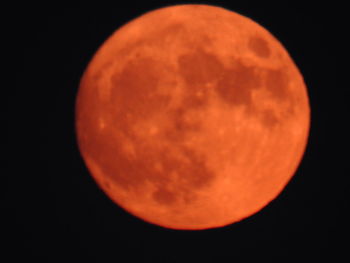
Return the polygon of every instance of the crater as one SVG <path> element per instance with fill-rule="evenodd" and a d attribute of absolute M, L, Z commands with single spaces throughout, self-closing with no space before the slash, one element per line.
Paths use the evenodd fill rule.
<path fill-rule="evenodd" d="M 250 38 L 249 39 L 248 44 L 248 48 L 256 55 L 259 57 L 264 58 L 266 58 L 270 56 L 270 49 L 268 44 L 266 40 L 259 36 L 254 36 Z"/>

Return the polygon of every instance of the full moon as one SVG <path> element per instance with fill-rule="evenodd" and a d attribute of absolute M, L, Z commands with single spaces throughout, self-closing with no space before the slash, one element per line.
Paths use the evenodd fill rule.
<path fill-rule="evenodd" d="M 93 57 L 82 76 L 76 102 L 76 132 L 79 149 L 87 167 L 99 187 L 120 207 L 146 222 L 171 229 L 198 230 L 225 226 L 249 217 L 259 211 L 280 194 L 295 173 L 305 151 L 309 132 L 310 110 L 307 91 L 302 75 L 285 48 L 271 33 L 251 19 L 221 7 L 195 4 L 164 7 L 147 13 L 129 22 L 117 30 L 106 40 Z"/>

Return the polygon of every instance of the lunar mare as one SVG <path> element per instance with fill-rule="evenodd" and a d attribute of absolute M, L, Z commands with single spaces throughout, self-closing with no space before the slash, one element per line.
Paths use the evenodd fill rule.
<path fill-rule="evenodd" d="M 81 80 L 76 106 L 76 127 L 79 149 L 93 177 L 105 193 L 117 204 L 134 215 L 148 222 L 165 227 L 177 229 L 203 229 L 224 226 L 241 220 L 259 211 L 280 193 L 294 174 L 304 152 L 309 131 L 310 111 L 306 89 L 302 76 L 288 53 L 278 40 L 265 29 L 250 19 L 220 7 L 204 5 L 180 5 L 160 9 L 147 13 L 118 29 L 99 49 L 89 64 Z"/>

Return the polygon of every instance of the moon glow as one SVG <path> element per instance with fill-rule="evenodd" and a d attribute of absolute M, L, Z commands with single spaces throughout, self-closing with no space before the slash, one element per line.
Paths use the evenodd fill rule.
<path fill-rule="evenodd" d="M 116 31 L 106 40 L 93 57 L 82 77 L 76 101 L 76 132 L 80 151 L 91 174 L 101 189 L 118 205 L 133 215 L 150 223 L 169 228 L 195 230 L 219 227 L 239 221 L 257 212 L 278 196 L 295 173 L 306 147 L 310 120 L 310 110 L 307 92 L 301 73 L 284 47 L 272 34 L 251 19 L 220 7 L 204 5 L 178 5 L 151 11 L 131 21 Z"/>

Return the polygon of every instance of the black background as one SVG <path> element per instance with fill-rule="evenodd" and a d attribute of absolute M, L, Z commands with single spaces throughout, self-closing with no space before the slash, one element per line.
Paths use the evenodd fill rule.
<path fill-rule="evenodd" d="M 145 1 L 141 3 L 133 1 L 112 1 L 113 5 L 95 1 L 74 6 L 59 4 L 34 5 L 33 3 L 17 6 L 11 9 L 12 18 L 7 25 L 12 33 L 10 40 L 15 66 L 11 68 L 15 75 L 7 103 L 7 116 L 9 169 L 5 174 L 5 191 L 3 215 L 10 220 L 4 226 L 5 247 L 1 257 L 8 257 L 4 262 L 25 262 L 33 259 L 40 262 L 240 262 L 252 259 L 264 261 L 276 259 L 282 261 L 308 259 L 316 262 L 326 257 L 332 259 L 341 257 L 349 243 L 345 232 L 347 225 L 344 216 L 347 208 L 345 175 L 350 171 L 345 165 L 348 152 L 344 150 L 348 131 L 346 124 L 349 120 L 345 113 L 350 110 L 346 103 L 346 87 L 340 85 L 338 73 L 340 57 L 344 54 L 341 47 L 342 16 L 340 12 L 343 7 L 334 2 L 309 6 L 280 0 L 279 4 L 255 3 L 248 1 L 205 1 L 201 3 L 219 5 L 249 17 L 264 26 L 283 43 L 302 72 L 309 91 L 312 114 L 311 130 L 307 149 L 297 173 L 280 196 L 260 212 L 245 220 L 227 227 L 202 231 L 180 231 L 164 229 L 144 222 L 128 214 L 113 203 L 97 186 L 88 172 L 78 151 L 74 130 L 74 107 L 79 81 L 87 64 L 98 47 L 121 25 L 152 9 L 183 2 L 165 1 Z"/>

